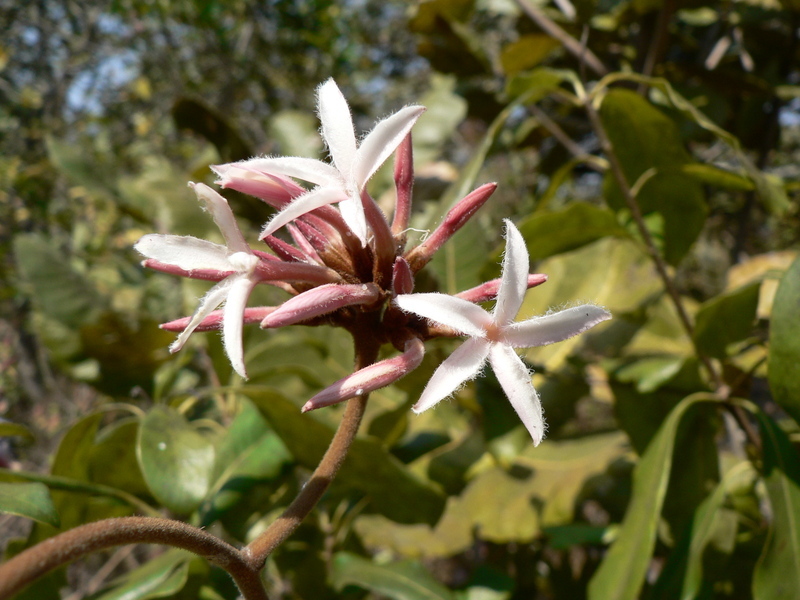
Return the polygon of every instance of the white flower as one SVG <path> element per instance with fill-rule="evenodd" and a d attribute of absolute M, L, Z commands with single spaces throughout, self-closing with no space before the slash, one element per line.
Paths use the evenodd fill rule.
<path fill-rule="evenodd" d="M 250 249 L 234 219 L 233 214 L 225 198 L 204 184 L 189 184 L 204 203 L 225 238 L 226 246 L 192 237 L 154 234 L 144 235 L 134 247 L 147 258 L 191 273 L 199 270 L 219 273 L 219 281 L 202 299 L 191 320 L 170 347 L 170 351 L 174 353 L 181 349 L 191 334 L 204 319 L 225 301 L 222 332 L 225 349 L 234 370 L 246 379 L 243 356 L 242 335 L 245 307 L 252 290 L 260 280 L 256 272 L 260 259 Z"/>
<path fill-rule="evenodd" d="M 503 262 L 501 282 L 493 314 L 463 299 L 436 293 L 399 295 L 395 300 L 403 311 L 411 312 L 471 337 L 438 367 L 413 409 L 417 413 L 427 410 L 454 392 L 465 382 L 477 376 L 488 359 L 505 393 L 533 439 L 534 445 L 538 445 L 544 436 L 545 427 L 540 399 L 531 382 L 530 372 L 513 349 L 541 346 L 562 341 L 581 333 L 601 322 L 611 318 L 611 314 L 603 308 L 589 304 L 518 322 L 514 319 L 522 304 L 528 285 L 529 258 L 522 235 L 510 221 L 506 220 L 506 251 Z"/>
<path fill-rule="evenodd" d="M 344 220 L 365 246 L 367 238 L 367 226 L 361 196 L 367 182 L 403 140 L 424 110 L 422 106 L 408 106 L 379 122 L 359 145 L 356 139 L 352 118 L 348 104 L 333 79 L 329 79 L 318 89 L 318 107 L 323 139 L 329 149 L 333 164 L 307 158 L 295 157 L 260 158 L 214 167 L 222 184 L 239 169 L 275 175 L 292 177 L 313 183 L 317 186 L 294 200 L 267 224 L 261 234 L 262 239 L 302 215 L 325 205 L 338 202 Z"/>

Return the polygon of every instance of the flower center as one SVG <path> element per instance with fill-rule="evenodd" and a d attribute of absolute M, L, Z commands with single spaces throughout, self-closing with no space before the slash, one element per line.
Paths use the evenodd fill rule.
<path fill-rule="evenodd" d="M 504 338 L 502 328 L 495 323 L 490 323 L 485 329 L 486 333 L 486 337 L 489 341 L 496 342 L 502 342 Z"/>
<path fill-rule="evenodd" d="M 245 252 L 237 252 L 232 254 L 228 258 L 228 260 L 237 271 L 251 274 L 258 264 L 260 259 L 256 255 Z"/>

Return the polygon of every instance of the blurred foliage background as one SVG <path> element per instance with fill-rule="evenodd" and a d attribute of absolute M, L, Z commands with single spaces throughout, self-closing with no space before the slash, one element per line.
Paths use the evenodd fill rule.
<path fill-rule="evenodd" d="M 800 267 L 797 258 L 800 131 L 799 6 L 790 0 L 749 0 L 709 3 L 686 0 L 484 0 L 374 1 L 0 0 L 0 409 L 1 421 L 0 530 L 8 555 L 85 521 L 127 514 L 168 514 L 204 526 L 237 544 L 253 539 L 287 505 L 321 455 L 339 417 L 338 407 L 303 416 L 297 409 L 310 395 L 352 370 L 352 350 L 344 333 L 326 328 L 246 332 L 248 384 L 233 378 L 216 334 L 200 334 L 176 357 L 166 351 L 172 338 L 156 324 L 191 313 L 207 285 L 144 272 L 131 246 L 142 234 L 157 231 L 211 238 L 219 234 L 185 185 L 188 180 L 212 182 L 208 165 L 263 154 L 325 156 L 317 135 L 314 88 L 332 75 L 350 102 L 358 130 L 409 102 L 429 107 L 415 130 L 415 229 L 430 230 L 453 202 L 479 182 L 500 182 L 488 207 L 443 250 L 417 288 L 459 291 L 497 275 L 503 217 L 519 224 L 537 271 L 549 274 L 549 282 L 528 294 L 523 317 L 582 300 L 604 304 L 615 316 L 611 323 L 574 340 L 527 353 L 550 425 L 547 441 L 535 450 L 490 373 L 436 409 L 416 418 L 409 411 L 433 369 L 454 345 L 432 342 L 422 368 L 372 398 L 362 434 L 338 480 L 308 522 L 268 561 L 270 598 L 430 598 L 479 600 L 573 598 L 800 598 L 800 467 L 796 447 L 800 409 Z M 235 598 L 225 573 L 184 552 L 124 547 L 51 574 L 19 598 Z M 639 181 L 639 203 L 695 325 L 687 335 L 643 246 L 587 116 L 573 98 L 580 85 L 601 90 L 600 116 L 630 184 Z M 270 212 L 253 198 L 225 193 L 252 239 Z M 714 360 L 734 400 L 720 403 L 698 357 Z M 391 179 L 387 170 L 372 181 L 372 193 L 391 211 Z M 260 289 L 250 304 L 282 302 L 281 292 Z M 169 457 L 155 451 L 169 440 Z"/>

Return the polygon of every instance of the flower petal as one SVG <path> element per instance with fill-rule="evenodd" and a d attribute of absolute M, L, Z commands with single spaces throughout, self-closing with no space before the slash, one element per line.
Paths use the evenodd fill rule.
<path fill-rule="evenodd" d="M 250 253 L 250 249 L 242 234 L 226 199 L 217 192 L 205 184 L 189 182 L 189 185 L 204 204 L 222 233 L 228 248 L 231 252 L 245 252 Z"/>
<path fill-rule="evenodd" d="M 318 88 L 318 107 L 322 130 L 322 136 L 330 151 L 332 161 L 340 173 L 345 174 L 350 173 L 356 154 L 356 140 L 351 113 L 346 100 L 334 80 L 330 78 Z"/>
<path fill-rule="evenodd" d="M 234 270 L 228 259 L 229 254 L 228 249 L 224 246 L 194 237 L 157 234 L 149 234 L 142 237 L 134 246 L 136 250 L 146 257 L 162 263 L 176 266 L 187 271 L 201 269 L 208 270 L 229 271 Z"/>
<path fill-rule="evenodd" d="M 480 307 L 462 299 L 439 293 L 422 293 L 420 294 L 409 294 L 396 296 L 395 302 L 402 310 L 413 313 L 438 323 L 452 328 L 466 335 L 482 338 L 486 335 L 485 329 L 492 324 L 491 315 Z"/>
<path fill-rule="evenodd" d="M 468 340 L 449 356 L 437 369 L 429 381 L 419 400 L 411 409 L 416 413 L 420 413 L 430 408 L 453 393 L 465 382 L 477 376 L 485 363 L 491 347 L 490 343 L 481 339 L 473 338 Z"/>
<path fill-rule="evenodd" d="M 339 209 L 345 222 L 361 242 L 363 248 L 367 242 L 367 229 L 366 218 L 363 205 L 360 198 L 356 197 L 349 197 L 339 203 Z"/>
<path fill-rule="evenodd" d="M 356 153 L 348 180 L 353 182 L 360 192 L 366 183 L 395 150 L 409 132 L 418 118 L 426 109 L 421 106 L 408 106 L 398 111 L 389 117 L 379 122 L 362 141 Z M 343 175 L 348 176 L 348 171 L 342 171 Z"/>
<path fill-rule="evenodd" d="M 242 336 L 246 303 L 258 280 L 243 275 L 231 277 L 231 283 L 223 311 L 223 339 L 224 347 L 233 368 L 242 378 L 247 379 L 243 355 L 243 343 Z"/>
<path fill-rule="evenodd" d="M 529 263 L 529 257 L 524 240 L 518 230 L 510 220 L 505 219 L 506 229 L 506 249 L 503 261 L 501 282 L 494 311 L 494 319 L 497 324 L 503 326 L 512 322 L 521 307 L 527 287 Z"/>
<path fill-rule="evenodd" d="M 501 281 L 500 279 L 494 279 L 459 293 L 455 296 L 461 298 L 473 303 L 480 303 L 496 299 Z M 547 275 L 541 274 L 529 274 L 527 278 L 527 288 L 535 287 L 544 283 L 547 281 Z"/>
<path fill-rule="evenodd" d="M 571 308 L 551 314 L 532 318 L 522 322 L 511 324 L 503 329 L 503 338 L 510 345 L 518 348 L 537 347 L 562 341 L 584 332 L 599 323 L 611 318 L 611 313 L 598 306 L 588 304 Z"/>
<path fill-rule="evenodd" d="M 302 411 L 304 412 L 337 403 L 359 395 L 368 393 L 386 386 L 404 376 L 419 366 L 424 356 L 424 345 L 419 339 L 413 338 L 406 342 L 404 352 L 399 356 L 384 360 L 364 368 L 338 381 L 314 396 L 303 406 Z"/>
<path fill-rule="evenodd" d="M 318 187 L 313 190 L 297 198 L 285 208 L 274 216 L 265 226 L 260 235 L 260 239 L 273 234 L 276 230 L 299 217 L 313 210 L 322 206 L 347 199 L 347 196 L 339 188 L 325 187 Z"/>
<path fill-rule="evenodd" d="M 330 186 L 344 186 L 343 179 L 336 167 L 315 159 L 299 157 L 265 157 L 252 159 L 234 164 L 240 168 L 249 169 L 267 174 L 282 175 L 299 179 L 319 185 Z"/>
<path fill-rule="evenodd" d="M 220 282 L 209 290 L 201 300 L 196 311 L 187 326 L 170 346 L 170 352 L 175 353 L 181 349 L 197 326 L 221 304 L 225 299 L 238 275 L 234 275 Z"/>
<path fill-rule="evenodd" d="M 534 446 L 538 445 L 544 436 L 545 426 L 542 407 L 540 399 L 532 384 L 530 374 L 527 368 L 511 347 L 504 344 L 494 343 L 488 356 L 489 360 L 500 384 L 509 400 L 533 439 Z"/>

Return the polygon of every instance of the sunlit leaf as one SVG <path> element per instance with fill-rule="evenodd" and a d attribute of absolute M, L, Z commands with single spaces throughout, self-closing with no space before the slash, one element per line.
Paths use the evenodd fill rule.
<path fill-rule="evenodd" d="M 60 519 L 50 496 L 49 489 L 42 483 L 0 483 L 0 512 L 13 514 L 33 519 L 57 527 L 60 523 Z"/>
<path fill-rule="evenodd" d="M 214 448 L 210 441 L 177 412 L 163 405 L 156 405 L 148 413 L 140 424 L 137 446 L 137 455 L 144 478 L 154 496 L 167 507 L 180 514 L 189 514 L 200 505 L 210 486 L 214 460 Z"/>
<path fill-rule="evenodd" d="M 573 202 L 562 210 L 550 212 L 538 212 L 519 223 L 519 229 L 525 239 L 531 260 L 540 260 L 553 255 L 579 248 L 604 237 L 629 237 L 628 232 L 618 222 L 613 212 L 585 202 Z"/>

